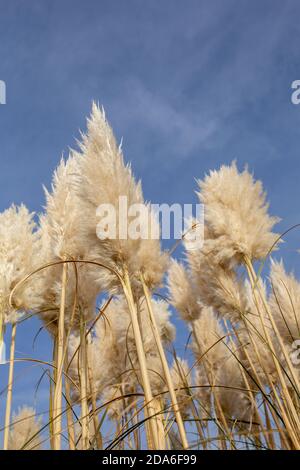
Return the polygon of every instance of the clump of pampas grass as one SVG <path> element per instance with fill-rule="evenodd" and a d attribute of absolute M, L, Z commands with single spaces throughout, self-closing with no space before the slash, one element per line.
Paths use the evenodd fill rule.
<path fill-rule="evenodd" d="M 41 422 L 32 408 L 23 407 L 10 423 L 15 349 L 16 325 L 37 315 L 53 341 L 53 359 L 48 361 L 25 359 L 41 366 L 49 381 L 49 441 L 52 450 L 125 449 L 229 449 L 300 449 L 299 368 L 295 359 L 295 340 L 299 339 L 300 284 L 295 275 L 288 273 L 282 262 L 271 260 L 270 274 L 265 276 L 268 266 L 268 255 L 278 247 L 279 237 L 273 230 L 278 219 L 270 214 L 262 184 L 246 169 L 240 172 L 235 163 L 221 166 L 198 181 L 198 198 L 204 205 L 204 240 L 192 242 L 186 233 L 182 236 L 184 259 L 175 259 L 161 248 L 158 220 L 149 203 L 145 202 L 140 181 L 135 179 L 102 109 L 94 103 L 85 134 L 81 134 L 78 150 L 71 150 L 67 159 L 62 158 L 54 173 L 50 190 L 45 190 L 46 203 L 37 223 L 25 206 L 13 206 L 0 215 L 0 332 L 2 341 L 5 327 L 11 323 L 12 330 L 4 430 L 4 449 L 41 449 Z M 172 313 L 187 325 L 186 343 L 179 325 L 180 358 L 174 348 L 175 328 L 172 322 Z M 106 219 L 114 233 L 105 232 L 102 224 L 105 207 L 116 220 Z M 192 230 L 203 222 L 192 219 Z M 256 260 L 264 263 L 265 271 L 257 267 Z M 159 291 L 166 281 L 167 291 Z"/>

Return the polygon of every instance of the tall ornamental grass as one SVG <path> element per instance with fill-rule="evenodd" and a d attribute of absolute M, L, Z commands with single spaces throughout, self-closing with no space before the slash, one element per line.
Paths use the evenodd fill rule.
<path fill-rule="evenodd" d="M 45 189 L 45 210 L 37 218 L 23 206 L 12 206 L 0 215 L 0 348 L 3 344 L 6 328 L 12 333 L 7 355 L 8 377 L 1 374 L 5 413 L 2 429 L 4 449 L 30 450 L 47 449 L 93 450 L 114 449 L 290 449 L 300 449 L 299 357 L 297 347 L 300 342 L 300 285 L 293 273 L 288 273 L 282 261 L 272 255 L 280 246 L 281 236 L 273 230 L 279 219 L 270 215 L 262 185 L 247 169 L 240 172 L 235 163 L 213 171 L 197 182 L 197 196 L 205 208 L 204 242 L 189 249 L 183 233 L 182 244 L 185 249 L 180 260 L 162 249 L 160 241 L 148 235 L 136 239 L 119 237 L 103 239 L 97 235 L 97 207 L 108 203 L 118 211 L 120 197 L 126 197 L 128 205 L 141 204 L 145 206 L 145 227 L 155 220 L 151 206 L 144 201 L 141 183 L 136 180 L 117 143 L 103 111 L 95 103 L 77 151 L 71 150 L 67 160 L 62 159 L 54 174 L 51 190 Z M 53 345 L 53 354 L 47 362 L 30 359 L 30 350 L 25 360 L 41 366 L 41 380 L 46 378 L 49 385 L 48 411 L 40 413 L 26 406 L 14 411 L 14 364 L 19 360 L 16 347 L 20 324 L 38 316 Z M 178 315 L 189 331 L 178 355 L 174 347 L 176 331 L 172 321 Z M 191 231 L 201 221 L 192 220 Z M 117 235 L 120 228 L 117 216 Z"/>

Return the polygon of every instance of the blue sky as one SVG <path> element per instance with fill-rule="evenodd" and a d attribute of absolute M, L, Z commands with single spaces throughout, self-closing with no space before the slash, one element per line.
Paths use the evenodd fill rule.
<path fill-rule="evenodd" d="M 299 222 L 300 107 L 291 103 L 291 82 L 300 78 L 299 27 L 300 5 L 298 1 L 256 0 L 188 0 L 140 1 L 136 0 L 36 1 L 0 1 L 0 78 L 7 84 L 7 105 L 0 105 L 0 211 L 14 202 L 27 204 L 31 210 L 40 211 L 44 202 L 42 184 L 49 186 L 51 175 L 62 153 L 66 154 L 85 125 L 93 98 L 103 105 L 119 140 L 123 137 L 123 148 L 126 159 L 131 161 L 136 175 L 142 179 L 146 198 L 156 203 L 194 203 L 195 177 L 200 178 L 209 170 L 236 159 L 241 169 L 246 162 L 259 179 L 263 180 L 271 205 L 271 212 L 283 219 L 278 229 L 282 231 Z M 281 251 L 289 267 L 300 273 L 297 250 L 300 246 L 299 229 L 289 234 Z M 28 322 L 19 333 L 18 352 L 27 354 L 39 325 Z M 24 391 L 32 387 L 32 376 L 23 368 L 18 367 L 22 376 L 16 390 L 15 403 L 32 402 L 32 393 L 24 398 Z M 37 344 L 38 355 L 49 353 L 49 346 L 43 333 Z"/>

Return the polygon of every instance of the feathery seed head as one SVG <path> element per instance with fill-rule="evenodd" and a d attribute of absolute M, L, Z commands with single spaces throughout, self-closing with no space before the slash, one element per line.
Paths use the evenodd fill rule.
<path fill-rule="evenodd" d="M 283 340 L 288 344 L 292 344 L 295 340 L 300 338 L 300 284 L 293 274 L 288 274 L 285 270 L 283 261 L 279 262 L 272 260 L 271 265 L 271 271 L 270 278 L 272 290 L 269 302 L 279 332 Z"/>
<path fill-rule="evenodd" d="M 120 236 L 120 224 L 129 215 L 120 212 L 119 204 L 120 198 L 125 198 L 127 207 L 144 206 L 147 219 L 154 223 L 150 208 L 144 202 L 141 186 L 141 183 L 136 181 L 132 173 L 130 165 L 125 165 L 121 149 L 117 145 L 111 128 L 107 122 L 104 113 L 97 105 L 93 104 L 92 113 L 87 124 L 87 133 L 82 138 L 81 148 L 82 156 L 80 160 L 80 181 L 77 186 L 77 192 L 85 208 L 85 218 L 84 222 L 86 243 L 93 248 L 99 261 L 112 268 L 122 272 L 125 265 L 133 281 L 133 286 L 138 289 L 139 281 L 139 275 L 141 271 L 150 288 L 160 283 L 166 264 L 166 255 L 161 252 L 159 239 L 151 239 L 149 231 L 153 229 L 152 225 L 148 223 L 149 228 L 146 236 L 134 238 L 127 234 Z M 114 208 L 116 236 L 99 240 L 97 234 L 97 226 L 98 222 L 97 209 L 104 205 L 109 205 Z M 108 271 L 105 276 L 108 290 L 116 289 L 119 285 L 118 279 Z"/>
<path fill-rule="evenodd" d="M 201 304 L 198 300 L 197 290 L 193 282 L 192 278 L 188 273 L 184 266 L 174 259 L 171 262 L 168 274 L 168 287 L 172 305 L 177 309 L 184 321 L 190 322 L 198 318 L 201 313 Z"/>
<path fill-rule="evenodd" d="M 8 209 L 0 214 L 0 306 L 1 310 L 0 313 L 5 323 L 15 321 L 17 316 L 16 310 L 27 308 L 25 297 L 26 285 L 23 285 L 16 293 L 13 300 L 16 309 L 12 309 L 9 305 L 9 296 L 13 287 L 33 270 L 33 247 L 36 236 L 35 231 L 35 224 L 33 220 L 33 216 L 24 205 L 18 206 L 13 205 Z"/>
<path fill-rule="evenodd" d="M 18 413 L 13 415 L 12 423 L 12 427 L 9 436 L 8 450 L 41 450 L 41 439 L 40 435 L 36 435 L 39 431 L 41 427 L 41 419 L 35 417 L 36 413 L 34 409 L 26 406 L 24 406 L 18 410 Z"/>
<path fill-rule="evenodd" d="M 245 255 L 252 260 L 264 258 L 278 237 L 278 234 L 272 232 L 273 227 L 279 219 L 268 214 L 268 206 L 261 182 L 254 179 L 247 169 L 240 174 L 234 162 L 229 166 L 222 165 L 219 171 L 211 171 L 203 181 L 198 181 L 200 192 L 198 193 L 200 200 L 205 205 L 205 220 L 212 234 L 212 238 L 218 243 L 218 250 L 221 256 L 224 248 L 224 259 L 234 256 L 236 262 L 240 263 Z"/>

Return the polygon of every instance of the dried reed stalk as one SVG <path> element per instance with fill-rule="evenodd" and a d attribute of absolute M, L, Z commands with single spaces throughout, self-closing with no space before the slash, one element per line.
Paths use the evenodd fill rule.
<path fill-rule="evenodd" d="M 127 269 L 125 267 L 124 271 L 124 275 L 122 279 L 122 285 L 129 309 L 136 345 L 141 374 L 142 381 L 145 397 L 145 405 L 149 422 L 149 432 L 152 445 L 154 449 L 159 449 L 157 434 L 157 420 L 155 417 L 155 410 L 153 407 L 153 397 L 150 382 L 143 345 L 142 337 L 138 320 L 137 311 L 131 287 L 131 284 Z"/>
<path fill-rule="evenodd" d="M 95 440 L 97 445 L 97 449 L 99 450 L 103 448 L 103 444 L 101 435 L 97 410 L 96 396 L 96 392 L 94 382 L 93 371 L 89 360 L 89 356 L 87 353 L 87 359 L 88 377 L 91 395 L 92 411 L 92 417 L 93 421 L 94 429 Z"/>
<path fill-rule="evenodd" d="M 15 352 L 16 332 L 17 328 L 17 324 L 15 321 L 12 325 L 11 341 L 10 348 L 9 376 L 8 377 L 7 397 L 6 402 L 5 420 L 4 439 L 4 447 L 3 445 L 4 450 L 8 450 L 8 445 L 10 426 L 11 410 L 12 400 L 13 378 L 14 370 Z"/>
<path fill-rule="evenodd" d="M 172 405 L 176 419 L 177 424 L 182 443 L 184 449 L 188 449 L 189 447 L 183 422 L 174 387 L 170 371 L 165 354 L 160 335 L 158 329 L 153 310 L 149 291 L 142 273 L 140 277 L 147 305 L 153 333 L 156 343 L 160 358 L 162 364 L 165 377 L 171 400 Z"/>
<path fill-rule="evenodd" d="M 62 269 L 61 296 L 60 310 L 58 319 L 57 340 L 56 345 L 57 349 L 56 362 L 56 379 L 53 402 L 53 432 L 54 450 L 61 450 L 62 415 L 62 401 L 63 379 L 64 357 L 65 335 L 65 310 L 66 292 L 67 284 L 68 264 L 65 262 Z"/>
<path fill-rule="evenodd" d="M 66 406 L 67 406 L 66 412 L 67 420 L 67 425 L 69 441 L 69 449 L 72 450 L 76 450 L 76 445 L 75 430 L 73 418 L 73 414 L 71 398 L 70 385 L 67 375 L 65 375 L 65 383 L 64 381 L 65 390 L 66 402 L 67 402 Z M 67 366 L 68 366 L 66 358 L 65 359 L 65 371 L 67 371 Z"/>
<path fill-rule="evenodd" d="M 87 374 L 87 356 L 86 337 L 85 324 L 81 314 L 80 325 L 80 333 L 79 366 L 80 388 L 81 417 L 81 426 L 82 434 L 81 438 L 82 444 L 82 450 L 89 450 L 89 421 L 88 394 L 88 389 L 87 385 L 88 381 Z"/>

